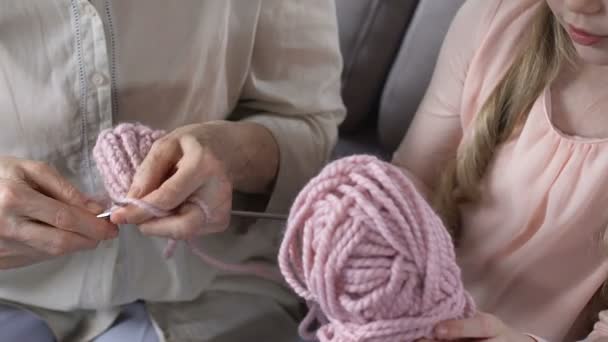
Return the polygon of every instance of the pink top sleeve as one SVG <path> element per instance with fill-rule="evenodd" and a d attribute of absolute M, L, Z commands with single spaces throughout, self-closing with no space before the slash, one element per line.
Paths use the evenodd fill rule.
<path fill-rule="evenodd" d="M 447 34 L 439 54 L 437 63 L 430 84 L 405 137 L 393 157 L 393 163 L 409 171 L 419 180 L 418 184 L 425 192 L 433 188 L 438 175 L 444 163 L 455 155 L 459 143 L 462 137 L 462 129 L 460 115 L 463 89 L 469 65 L 482 37 L 484 26 L 488 26 L 498 2 L 482 0 L 467 0 L 455 17 Z M 478 18 L 484 18 L 481 22 Z"/>

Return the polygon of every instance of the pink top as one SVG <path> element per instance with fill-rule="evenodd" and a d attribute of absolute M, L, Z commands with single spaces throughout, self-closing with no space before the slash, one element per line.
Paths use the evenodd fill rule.
<path fill-rule="evenodd" d="M 459 259 L 465 283 L 481 310 L 495 314 L 513 327 L 552 341 L 561 341 L 570 336 L 584 336 L 591 333 L 573 325 L 593 295 L 608 276 L 607 248 L 601 245 L 600 234 L 608 227 L 608 212 L 605 208 L 608 198 L 608 139 L 590 139 L 565 135 L 553 125 L 552 114 L 563 109 L 555 107 L 562 101 L 552 101 L 549 87 L 537 100 L 521 133 L 499 149 L 484 181 L 482 199 L 479 204 L 462 207 L 464 234 L 459 250 Z M 410 171 L 427 187 L 432 187 L 445 158 L 451 157 L 481 106 L 509 66 L 515 55 L 516 45 L 529 27 L 533 12 L 545 0 L 468 0 L 455 19 L 444 43 L 429 90 L 403 143 L 396 153 L 394 162 Z M 602 331 L 596 330 L 593 337 L 602 336 Z"/>

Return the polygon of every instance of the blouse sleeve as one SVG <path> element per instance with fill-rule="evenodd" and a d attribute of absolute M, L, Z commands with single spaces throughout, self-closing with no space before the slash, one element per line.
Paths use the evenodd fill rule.
<path fill-rule="evenodd" d="M 439 175 L 446 162 L 455 157 L 457 149 L 463 135 L 460 115 L 464 84 L 470 64 L 481 42 L 483 34 L 490 25 L 501 2 L 496 0 L 467 0 L 460 9 L 453 20 L 441 48 L 432 78 L 426 93 L 409 128 L 407 133 L 393 157 L 393 163 L 408 171 L 415 179 L 422 191 L 427 193 L 435 187 Z"/>
<path fill-rule="evenodd" d="M 280 154 L 279 168 L 274 187 L 267 206 L 268 210 L 286 211 L 300 188 L 319 171 L 328 159 L 337 139 L 337 127 L 345 116 L 345 109 L 341 99 L 341 82 L 342 60 L 339 48 L 336 9 L 333 1 L 321 0 L 293 1 L 275 0 L 263 0 L 261 5 L 250 69 L 241 94 L 241 99 L 232 118 L 258 123 L 267 128 L 273 135 L 278 145 Z"/>

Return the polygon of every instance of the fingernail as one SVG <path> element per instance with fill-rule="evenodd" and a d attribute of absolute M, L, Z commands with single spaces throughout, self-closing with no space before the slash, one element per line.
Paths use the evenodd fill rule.
<path fill-rule="evenodd" d="M 110 219 L 111 222 L 117 225 L 126 224 L 125 219 L 120 216 L 116 216 L 112 215 Z"/>
<path fill-rule="evenodd" d="M 126 224 L 128 223 L 125 217 L 122 212 L 124 211 L 121 209 L 119 209 L 113 213 L 110 218 L 111 222 L 118 225 L 121 224 Z"/>
<path fill-rule="evenodd" d="M 439 337 L 446 337 L 448 334 L 448 330 L 444 327 L 438 327 L 435 331 L 436 335 Z"/>
<path fill-rule="evenodd" d="M 118 237 L 119 233 L 118 229 L 114 229 L 116 230 L 110 230 L 109 233 L 109 239 L 113 239 Z"/>
<path fill-rule="evenodd" d="M 104 208 L 99 204 L 96 202 L 92 200 L 88 200 L 85 205 L 87 208 L 88 209 L 94 213 L 98 213 L 102 211 L 103 211 Z"/>

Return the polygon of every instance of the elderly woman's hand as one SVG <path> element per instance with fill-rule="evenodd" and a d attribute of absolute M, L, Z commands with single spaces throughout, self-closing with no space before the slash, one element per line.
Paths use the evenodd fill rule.
<path fill-rule="evenodd" d="M 89 199 L 81 193 L 55 170 L 44 163 L 25 160 L 9 157 L 0 157 L 0 269 L 5 269 L 29 265 L 40 261 L 78 251 L 95 248 L 100 241 L 118 236 L 117 227 L 106 221 L 95 217 L 103 208 Z"/>
<path fill-rule="evenodd" d="M 229 223 L 233 189 L 251 193 L 259 193 L 268 190 L 277 172 L 279 155 L 278 148 L 271 133 L 265 127 L 252 123 L 244 123 L 220 121 L 181 127 L 168 134 L 154 143 L 150 151 L 136 172 L 132 185 L 127 197 L 139 199 L 155 207 L 173 213 L 168 217 L 157 218 L 144 209 L 129 205 L 114 212 L 111 218 L 113 222 L 137 224 L 143 234 L 185 240 L 197 236 L 224 230 Z M 207 206 L 209 217 L 195 202 L 187 200 L 193 198 Z"/>

